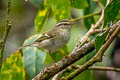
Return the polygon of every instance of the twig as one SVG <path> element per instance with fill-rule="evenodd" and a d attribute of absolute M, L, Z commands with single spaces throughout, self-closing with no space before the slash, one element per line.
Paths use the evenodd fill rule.
<path fill-rule="evenodd" d="M 76 22 L 82 19 L 88 18 L 92 16 L 97 15 L 101 13 L 101 11 L 100 11 L 86 15 L 82 17 L 79 17 L 75 19 L 72 19 L 73 22 Z"/>
<path fill-rule="evenodd" d="M 94 24 L 92 24 L 90 29 L 82 39 L 81 38 L 80 44 L 82 45 L 88 40 L 89 36 L 93 34 L 98 33 L 98 31 L 96 31 L 96 30 L 102 22 L 104 19 L 104 8 L 100 2 L 101 1 L 97 0 L 97 2 L 100 7 L 102 11 L 101 15 L 99 19 L 94 26 Z"/>
<path fill-rule="evenodd" d="M 53 76 L 60 71 L 64 69 L 75 62 L 80 59 L 84 56 L 86 55 L 93 50 L 94 50 L 95 46 L 94 48 L 94 40 L 91 41 L 85 44 L 81 47 L 80 48 L 76 47 L 75 48 L 72 52 L 72 53 L 67 56 L 71 57 L 73 60 L 72 61 L 66 58 L 64 58 L 58 62 L 49 67 L 47 67 L 36 76 L 31 80 L 46 80 Z M 120 20 L 112 26 L 111 27 L 110 33 L 111 32 L 115 31 L 115 30 L 120 24 Z"/>
<path fill-rule="evenodd" d="M 92 0 L 95 1 L 98 5 L 102 10 L 104 8 L 100 1 L 101 0 Z"/>
<path fill-rule="evenodd" d="M 60 80 L 60 78 L 62 75 L 64 73 L 71 70 L 72 68 L 72 66 L 70 66 L 66 68 L 55 75 L 52 79 L 53 80 Z"/>
<path fill-rule="evenodd" d="M 7 18 L 5 30 L 2 40 L 0 42 L 0 72 L 1 70 L 2 64 L 3 54 L 6 41 L 7 37 L 11 27 L 11 23 L 9 19 L 10 17 L 10 12 L 11 0 L 8 0 L 7 14 Z"/>
<path fill-rule="evenodd" d="M 24 0 L 27 2 L 29 0 Z"/>
<path fill-rule="evenodd" d="M 105 71 L 113 71 L 120 72 L 120 68 L 107 67 L 99 66 L 92 66 L 88 67 L 88 70 L 92 70 Z M 76 69 L 82 67 L 79 65 L 75 66 L 72 66 L 72 68 Z"/>
<path fill-rule="evenodd" d="M 88 67 L 88 70 L 92 70 L 103 71 L 113 71 L 120 72 L 120 68 L 107 67 L 99 66 L 92 66 Z M 60 72 L 56 75 L 55 74 L 54 79 L 51 80 L 60 80 L 62 74 L 66 72 L 71 70 L 72 69 L 76 69 L 81 68 L 81 65 L 76 65 L 78 66 L 73 65 L 75 66 L 69 66 L 71 67 L 67 68 Z"/>
<path fill-rule="evenodd" d="M 81 68 L 81 65 L 72 65 L 67 68 L 56 74 L 52 79 L 53 80 L 60 80 L 60 78 L 61 78 L 63 73 L 70 71 L 73 69 L 76 69 Z M 88 70 L 92 70 L 105 71 L 113 71 L 120 72 L 120 68 L 107 67 L 99 66 L 92 66 L 88 67 Z"/>
<path fill-rule="evenodd" d="M 106 7 L 110 2 L 110 0 L 107 0 L 107 2 Z"/>
<path fill-rule="evenodd" d="M 77 69 L 66 77 L 65 80 L 71 80 L 72 79 L 80 73 L 87 69 L 87 68 L 97 62 L 101 62 L 102 60 L 102 56 L 103 58 L 104 53 L 109 46 L 115 38 L 116 38 L 120 31 L 120 26 L 117 27 L 117 28 L 110 37 L 100 49 L 93 58 L 92 58 L 87 62 L 81 66 L 81 67 Z"/>

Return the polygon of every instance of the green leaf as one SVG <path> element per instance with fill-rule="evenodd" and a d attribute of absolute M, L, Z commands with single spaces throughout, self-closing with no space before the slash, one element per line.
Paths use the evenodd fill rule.
<path fill-rule="evenodd" d="M 100 0 L 101 4 L 102 3 L 105 7 L 106 5 L 107 0 Z"/>
<path fill-rule="evenodd" d="M 105 8 L 104 17 L 104 27 L 110 23 L 111 21 L 114 22 L 115 18 L 117 15 L 120 9 L 120 0 L 112 0 L 109 5 Z"/>
<path fill-rule="evenodd" d="M 48 17 L 50 8 L 50 2 L 51 4 L 50 0 L 45 0 L 43 4 L 39 9 L 37 14 L 35 18 L 35 27 L 37 32 L 40 32 L 42 28 L 42 27 L 45 23 Z"/>
<path fill-rule="evenodd" d="M 71 4 L 72 7 L 80 9 L 84 9 L 84 8 L 88 7 L 88 5 L 87 0 L 70 0 Z"/>
<path fill-rule="evenodd" d="M 25 72 L 23 64 L 22 57 L 21 53 L 17 51 L 17 52 L 9 56 L 11 57 L 7 58 L 5 62 L 3 63 L 0 76 L 1 79 L 0 80 L 25 80 Z"/>
<path fill-rule="evenodd" d="M 68 0 L 61 0 L 63 1 L 59 0 L 53 0 L 53 4 L 52 9 L 53 9 L 53 13 L 57 22 L 63 19 L 67 19 L 70 18 L 70 1 Z"/>
<path fill-rule="evenodd" d="M 83 80 L 94 80 L 93 77 L 93 71 L 87 70 L 83 72 L 79 75 L 77 76 L 72 80 L 80 80 L 78 79 Z"/>
<path fill-rule="evenodd" d="M 41 4 L 42 6 L 43 0 L 30 0 L 31 3 L 37 7 L 40 8 Z"/>
<path fill-rule="evenodd" d="M 26 69 L 27 73 L 31 79 L 37 75 L 40 71 L 42 71 L 45 66 L 48 66 L 53 63 L 53 61 L 49 54 L 43 50 L 38 49 L 35 47 L 25 47 L 27 48 L 23 49 L 23 57 L 24 65 Z M 41 34 L 37 34 L 35 35 L 34 35 L 27 39 L 24 43 L 24 45 L 30 44 L 34 42 L 36 40 L 41 36 L 43 36 Z M 46 58 L 47 56 L 47 60 Z"/>
<path fill-rule="evenodd" d="M 96 8 L 96 3 L 90 0 L 87 0 L 89 5 L 88 6 L 84 11 L 84 15 L 89 15 L 87 14 L 93 13 Z M 89 30 L 91 26 L 91 24 L 94 24 L 95 22 L 93 15 L 92 17 L 86 18 L 84 21 L 84 23 L 87 29 Z"/>
<path fill-rule="evenodd" d="M 109 33 L 109 30 L 107 31 L 103 34 L 102 35 L 98 35 L 95 40 L 95 45 L 96 51 L 97 53 L 103 44 L 106 38 L 108 33 Z"/>
<path fill-rule="evenodd" d="M 119 12 L 115 19 L 116 23 L 119 19 L 120 21 L 120 9 Z"/>
<path fill-rule="evenodd" d="M 49 66 L 53 63 L 55 62 L 55 61 L 51 55 L 52 54 L 46 53 L 46 56 L 44 58 L 43 67 Z"/>
<path fill-rule="evenodd" d="M 62 54 L 68 55 L 70 53 L 67 45 L 64 46 L 60 49 L 53 53 L 51 55 L 55 62 L 59 61 L 60 60 L 64 57 L 66 57 Z"/>

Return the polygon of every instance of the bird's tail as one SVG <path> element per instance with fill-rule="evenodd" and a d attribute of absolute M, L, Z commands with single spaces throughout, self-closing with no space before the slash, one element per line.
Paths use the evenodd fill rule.
<path fill-rule="evenodd" d="M 18 50 L 22 50 L 23 48 L 31 46 L 32 47 L 37 47 L 39 45 L 37 43 L 33 43 L 31 44 L 30 44 L 23 46 L 19 48 L 18 49 Z"/>
<path fill-rule="evenodd" d="M 22 46 L 18 48 L 18 50 L 22 50 L 23 48 L 33 45 L 31 44 L 23 46 Z"/>

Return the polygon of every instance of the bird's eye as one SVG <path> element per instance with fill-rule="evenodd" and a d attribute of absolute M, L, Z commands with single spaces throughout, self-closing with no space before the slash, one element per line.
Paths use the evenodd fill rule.
<path fill-rule="evenodd" d="M 66 25 L 68 24 L 63 24 Z"/>

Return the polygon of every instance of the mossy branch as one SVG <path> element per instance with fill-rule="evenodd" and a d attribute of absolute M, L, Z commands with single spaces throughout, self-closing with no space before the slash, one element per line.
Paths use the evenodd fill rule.
<path fill-rule="evenodd" d="M 7 13 L 7 17 L 5 30 L 3 36 L 2 40 L 0 42 L 0 72 L 1 70 L 2 64 L 3 54 L 5 45 L 9 31 L 10 31 L 11 27 L 10 14 L 11 0 L 8 0 Z"/>

